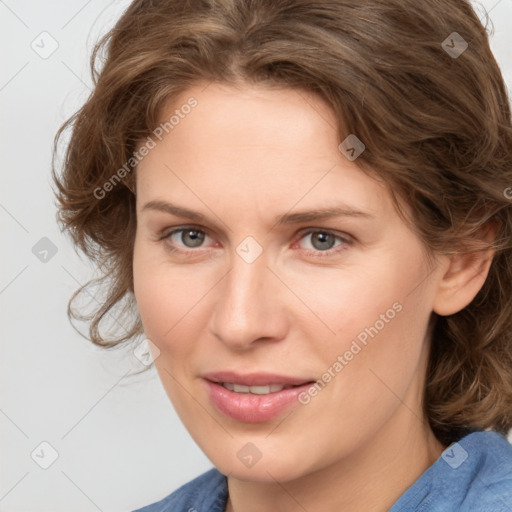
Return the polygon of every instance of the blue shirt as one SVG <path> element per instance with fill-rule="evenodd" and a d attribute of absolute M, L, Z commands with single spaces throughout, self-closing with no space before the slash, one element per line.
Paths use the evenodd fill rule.
<path fill-rule="evenodd" d="M 445 449 L 437 461 L 428 468 L 399 498 L 388 512 L 512 512 L 512 446 L 503 435 L 490 431 L 475 431 L 465 436 Z M 228 493 L 227 478 L 216 469 L 212 468 L 184 485 L 162 500 L 132 512 L 225 512 Z"/>

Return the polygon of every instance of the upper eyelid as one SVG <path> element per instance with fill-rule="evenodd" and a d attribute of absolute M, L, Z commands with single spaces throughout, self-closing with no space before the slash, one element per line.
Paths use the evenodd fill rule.
<path fill-rule="evenodd" d="M 164 238 L 169 237 L 169 236 L 178 232 L 189 230 L 195 230 L 203 232 L 207 235 L 211 237 L 212 237 L 211 232 L 209 229 L 200 226 L 194 225 L 186 225 L 182 226 L 179 226 L 167 229 L 162 230 L 162 238 Z"/>

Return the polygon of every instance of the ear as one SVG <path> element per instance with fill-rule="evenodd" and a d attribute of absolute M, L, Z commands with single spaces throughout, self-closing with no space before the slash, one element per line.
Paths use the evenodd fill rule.
<path fill-rule="evenodd" d="M 486 251 L 457 254 L 448 257 L 449 262 L 447 268 L 440 282 L 433 306 L 433 311 L 442 316 L 452 315 L 460 311 L 470 304 L 482 287 L 487 277 L 494 254 L 494 248 Z M 480 239 L 490 242 L 494 240 L 500 224 L 493 221 L 482 227 Z"/>

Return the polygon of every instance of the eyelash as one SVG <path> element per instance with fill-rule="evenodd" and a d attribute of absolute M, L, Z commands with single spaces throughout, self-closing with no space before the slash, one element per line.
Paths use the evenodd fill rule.
<path fill-rule="evenodd" d="M 341 236 L 329 230 L 318 228 L 308 228 L 299 232 L 300 236 L 297 241 L 299 241 L 306 236 L 315 233 L 319 233 L 331 235 L 344 243 L 334 248 L 323 251 L 312 249 L 305 249 L 308 255 L 319 258 L 328 257 L 341 253 L 343 251 L 349 246 L 353 244 L 353 239 L 347 235 L 346 237 Z M 188 226 L 184 226 L 168 231 L 158 238 L 158 241 L 167 242 L 174 234 L 186 231 L 195 230 L 210 236 L 208 230 L 198 227 L 200 226 L 190 225 Z M 196 249 L 189 249 L 185 250 L 166 244 L 166 249 L 171 252 L 178 252 L 184 255 L 190 255 L 197 254 L 200 248 Z"/>

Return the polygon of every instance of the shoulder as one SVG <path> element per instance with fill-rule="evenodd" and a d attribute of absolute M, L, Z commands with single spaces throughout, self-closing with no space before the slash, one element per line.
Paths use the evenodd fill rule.
<path fill-rule="evenodd" d="M 430 512 L 434 511 L 453 512 L 512 512 L 512 446 L 502 434 L 490 431 L 475 431 L 465 436 L 446 448 L 436 462 L 427 469 L 420 477 L 398 500 L 389 512 Z"/>
<path fill-rule="evenodd" d="M 504 435 L 491 431 L 477 431 L 469 434 L 446 448 L 438 460 L 432 467 L 432 496 L 436 496 L 441 504 L 451 506 L 456 510 L 463 512 L 510 512 L 510 505 L 512 501 L 512 446 Z"/>
<path fill-rule="evenodd" d="M 226 477 L 215 468 L 212 468 L 182 486 L 163 499 L 159 501 L 136 510 L 132 512 L 196 512 L 199 510 L 208 510 L 212 512 L 224 512 L 227 498 L 227 482 Z"/>
<path fill-rule="evenodd" d="M 463 438 L 446 449 L 443 455 L 445 462 L 456 450 L 460 452 L 461 464 L 448 465 L 455 479 L 457 472 L 461 470 L 461 481 L 465 483 L 466 491 L 462 497 L 461 508 L 465 510 L 478 510 L 499 512 L 512 510 L 512 446 L 504 435 L 491 431 L 477 431 Z"/>

